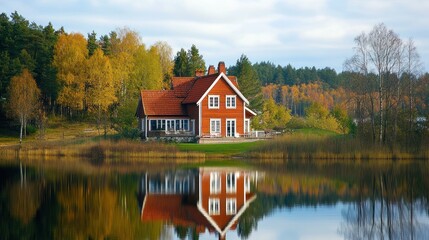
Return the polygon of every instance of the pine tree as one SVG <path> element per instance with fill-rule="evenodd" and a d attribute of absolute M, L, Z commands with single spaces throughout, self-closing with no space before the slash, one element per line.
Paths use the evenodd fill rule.
<path fill-rule="evenodd" d="M 243 54 L 237 61 L 236 65 L 231 67 L 228 73 L 229 75 L 233 75 L 237 76 L 238 80 L 239 88 L 243 94 L 249 101 L 249 108 L 255 111 L 259 111 L 262 110 L 263 98 L 261 87 L 261 83 L 259 79 L 256 71 L 247 57 Z"/>

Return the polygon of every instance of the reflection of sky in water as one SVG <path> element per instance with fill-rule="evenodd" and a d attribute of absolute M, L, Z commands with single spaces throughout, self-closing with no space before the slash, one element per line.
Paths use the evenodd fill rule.
<path fill-rule="evenodd" d="M 302 240 L 325 240 L 345 239 L 340 230 L 341 226 L 344 222 L 343 213 L 349 208 L 350 204 L 336 203 L 338 204 L 328 206 L 324 205 L 320 205 L 316 207 L 295 207 L 291 209 L 285 208 L 280 209 L 278 208 L 270 215 L 259 221 L 257 229 L 252 231 L 248 239 L 272 239 L 293 240 L 297 239 Z M 418 223 L 416 231 L 415 239 L 423 239 L 428 236 L 429 226 L 429 216 L 423 211 L 416 211 L 416 220 Z M 200 236 L 199 240 L 212 239 L 218 239 L 217 235 L 206 232 Z M 226 239 L 230 240 L 235 239 L 242 239 L 238 236 L 236 231 L 228 231 Z M 178 239 L 172 228 L 171 236 L 175 239 Z"/>
<path fill-rule="evenodd" d="M 347 207 L 343 204 L 340 203 L 334 206 L 301 207 L 295 207 L 291 209 L 276 209 L 273 214 L 265 218 L 258 222 L 258 226 L 256 230 L 252 231 L 248 239 L 298 239 L 302 240 L 311 239 L 329 239 L 327 240 L 344 239 L 338 232 L 338 229 L 342 221 L 342 210 Z M 227 239 L 242 239 L 238 236 L 236 231 L 231 231 L 227 233 Z M 216 235 L 205 232 L 207 233 L 200 236 L 200 239 L 217 239 Z"/>

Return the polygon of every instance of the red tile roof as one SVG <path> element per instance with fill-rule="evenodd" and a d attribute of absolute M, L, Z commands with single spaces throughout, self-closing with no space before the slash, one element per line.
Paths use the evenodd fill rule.
<path fill-rule="evenodd" d="M 200 99 L 204 94 L 217 78 L 220 74 L 211 74 L 213 75 L 209 75 L 197 78 L 194 83 L 187 96 L 184 100 L 183 102 L 184 104 L 191 103 L 195 103 L 199 101 Z"/>
<path fill-rule="evenodd" d="M 183 97 L 178 97 L 175 95 L 173 90 L 141 90 L 141 95 L 143 106 L 143 113 L 148 116 L 153 115 L 180 116 L 186 115 L 186 111 L 182 106 Z"/>
<path fill-rule="evenodd" d="M 181 97 L 186 98 L 188 92 L 192 87 L 196 78 L 192 77 L 173 77 L 172 82 L 174 92 L 177 97 Z"/>
<path fill-rule="evenodd" d="M 200 77 L 173 77 L 172 82 L 173 90 L 142 90 L 141 93 L 142 106 L 139 105 L 136 115 L 140 117 L 144 115 L 151 116 L 186 116 L 186 111 L 182 104 L 195 103 L 199 100 L 218 77 L 219 73 L 209 75 Z M 237 80 L 235 76 L 228 76 L 234 86 L 238 88 Z"/>
<path fill-rule="evenodd" d="M 204 232 L 206 228 L 211 230 L 215 230 L 208 221 L 200 212 L 196 206 L 192 204 L 183 204 L 183 197 L 180 195 L 165 195 L 157 194 L 155 195 L 147 195 L 145 198 L 145 202 L 142 210 L 141 217 L 141 221 L 152 221 L 157 220 L 168 221 L 176 225 L 189 226 L 195 226 L 201 231 L 199 232 Z"/>

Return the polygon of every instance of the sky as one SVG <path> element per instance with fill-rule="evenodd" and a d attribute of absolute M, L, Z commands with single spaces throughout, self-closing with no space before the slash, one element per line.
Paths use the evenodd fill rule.
<path fill-rule="evenodd" d="M 227 66 L 234 65 L 241 55 L 245 54 L 252 63 L 266 61 L 285 66 L 289 63 L 294 67 L 334 68 L 338 72 L 342 71 L 344 61 L 353 55 L 354 38 L 363 32 L 369 33 L 376 24 L 383 23 L 395 32 L 405 41 L 412 38 L 416 45 L 425 71 L 429 71 L 429 1 L 423 0 L 217 0 L 213 1 L 203 0 L 30 0 L 0 0 L 0 11 L 9 15 L 16 11 L 29 21 L 44 26 L 51 22 L 56 30 L 63 26 L 66 32 L 79 32 L 85 36 L 94 30 L 98 37 L 120 28 L 127 27 L 139 33 L 143 43 L 149 46 L 158 41 L 166 41 L 173 49 L 174 56 L 181 48 L 188 49 L 195 44 L 206 61 L 206 65 L 216 65 L 220 61 L 224 61 Z"/>

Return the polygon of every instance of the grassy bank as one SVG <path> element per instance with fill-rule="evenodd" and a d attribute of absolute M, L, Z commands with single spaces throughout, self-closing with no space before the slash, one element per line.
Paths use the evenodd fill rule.
<path fill-rule="evenodd" d="M 247 152 L 261 145 L 263 141 L 257 141 L 253 142 L 233 143 L 208 144 L 197 144 L 187 143 L 177 144 L 177 148 L 181 151 L 186 152 L 196 152 L 203 153 L 212 158 L 219 158 L 232 157 L 243 156 Z"/>
<path fill-rule="evenodd" d="M 302 129 L 294 132 L 264 143 L 248 152 L 247 157 L 255 159 L 267 159 L 271 161 L 275 161 L 287 159 L 330 159 L 334 160 L 341 159 L 359 160 L 382 159 L 394 160 L 419 159 L 429 159 L 429 149 L 424 148 L 419 151 L 403 149 L 401 146 L 390 146 L 373 144 L 369 141 L 362 140 L 349 135 L 340 135 L 328 131 L 309 129 Z"/>
<path fill-rule="evenodd" d="M 204 153 L 192 152 L 183 152 L 178 150 L 176 146 L 172 145 L 153 142 L 149 143 L 143 143 L 139 141 L 123 140 L 116 141 L 112 140 L 100 140 L 96 138 L 89 138 L 84 140 L 64 141 L 60 141 L 50 142 L 46 141 L 35 143 L 29 143 L 15 146 L 3 147 L 0 150 L 0 158 L 5 159 L 11 159 L 44 160 L 48 161 L 60 159 L 85 159 L 94 164 L 102 164 L 107 163 L 112 164 L 122 162 L 174 162 L 178 163 L 183 162 L 202 162 L 206 157 Z"/>

